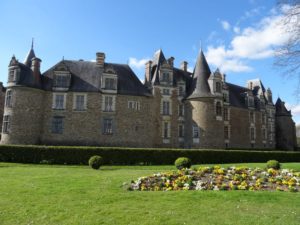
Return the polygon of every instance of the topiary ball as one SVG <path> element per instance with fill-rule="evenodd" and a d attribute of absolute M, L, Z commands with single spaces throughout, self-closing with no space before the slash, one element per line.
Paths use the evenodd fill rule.
<path fill-rule="evenodd" d="M 280 163 L 276 160 L 271 160 L 267 161 L 267 168 L 270 168 L 277 169 L 277 170 L 281 168 L 281 167 Z"/>
<path fill-rule="evenodd" d="M 94 169 L 98 170 L 99 169 L 102 164 L 103 166 L 103 158 L 101 156 L 95 155 L 96 156 L 92 156 L 89 160 L 89 166 Z"/>
<path fill-rule="evenodd" d="M 191 165 L 191 160 L 189 158 L 185 157 L 179 157 L 181 158 L 177 158 L 174 164 L 175 164 L 176 168 L 182 170 L 180 169 L 186 168 L 190 168 L 192 164 Z"/>

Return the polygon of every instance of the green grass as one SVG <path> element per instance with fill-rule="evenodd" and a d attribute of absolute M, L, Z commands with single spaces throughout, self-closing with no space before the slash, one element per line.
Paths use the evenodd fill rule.
<path fill-rule="evenodd" d="M 128 182 L 141 176 L 149 175 L 160 171 L 173 170 L 175 166 L 105 166 L 99 171 L 93 170 L 86 166 L 27 165 L 19 164 L 0 163 L 0 225 L 55 224 L 88 224 L 92 225 L 101 224 L 119 225 L 126 224 L 179 224 L 198 224 L 231 224 L 253 224 L 257 225 L 280 224 L 296 225 L 300 224 L 300 193 L 228 191 L 207 191 L 153 192 L 133 192 L 127 191 L 121 187 L 123 182 Z M 300 171 L 300 163 L 283 163 L 283 168 L 292 168 Z M 252 167 L 264 167 L 266 164 L 246 164 Z"/>

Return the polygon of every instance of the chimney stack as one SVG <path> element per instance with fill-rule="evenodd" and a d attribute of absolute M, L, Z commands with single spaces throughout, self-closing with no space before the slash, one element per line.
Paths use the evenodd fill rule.
<path fill-rule="evenodd" d="M 99 52 L 97 52 L 96 55 L 96 62 L 98 66 L 104 68 L 105 58 L 105 53 Z"/>
<path fill-rule="evenodd" d="M 145 83 L 147 83 L 151 81 L 151 74 L 152 62 L 150 59 L 145 65 Z"/>
<path fill-rule="evenodd" d="M 33 72 L 34 77 L 37 84 L 40 84 L 40 68 L 41 62 L 42 60 L 36 57 L 34 57 L 33 59 L 32 57 L 31 64 L 31 69 Z"/>
<path fill-rule="evenodd" d="M 174 60 L 175 58 L 174 57 L 170 57 L 168 60 L 168 63 L 172 68 L 174 64 Z"/>
<path fill-rule="evenodd" d="M 181 69 L 185 72 L 187 72 L 187 67 L 188 63 L 186 61 L 182 61 L 184 62 L 181 62 Z"/>

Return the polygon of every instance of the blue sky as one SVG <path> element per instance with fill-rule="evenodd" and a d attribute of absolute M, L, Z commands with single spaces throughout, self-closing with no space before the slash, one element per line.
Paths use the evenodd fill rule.
<path fill-rule="evenodd" d="M 300 107 L 294 95 L 296 87 L 296 79 L 285 77 L 273 65 L 273 49 L 284 41 L 286 37 L 281 31 L 277 22 L 281 17 L 281 10 L 275 10 L 276 0 L 232 0 L 222 1 L 212 0 L 208 1 L 190 0 L 154 0 L 150 1 L 136 0 L 118 1 L 88 0 L 84 1 L 74 0 L 53 0 L 49 1 L 33 0 L 22 1 L 18 0 L 1 0 L 0 5 L 0 80 L 5 84 L 7 80 L 7 67 L 13 53 L 22 62 L 30 48 L 32 36 L 34 39 L 34 49 L 37 56 L 42 59 L 42 71 L 45 71 L 63 58 L 77 60 L 77 59 L 94 60 L 96 52 L 101 51 L 106 53 L 106 61 L 129 64 L 142 81 L 144 77 L 144 62 L 151 58 L 156 50 L 161 47 L 166 57 L 175 57 L 175 66 L 179 66 L 181 61 L 188 61 L 190 70 L 192 70 L 201 45 L 212 70 L 218 67 L 227 74 L 227 81 L 243 86 L 248 79 L 260 78 L 266 87 L 272 87 L 274 102 L 279 95 L 292 110 L 296 122 L 300 124 Z"/>

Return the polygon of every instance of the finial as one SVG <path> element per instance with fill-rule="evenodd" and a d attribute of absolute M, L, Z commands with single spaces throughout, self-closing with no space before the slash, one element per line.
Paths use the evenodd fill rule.
<path fill-rule="evenodd" d="M 32 38 L 31 49 L 33 49 L 34 43 L 34 38 Z"/>
<path fill-rule="evenodd" d="M 200 46 L 200 50 L 202 51 L 202 42 L 201 38 L 199 42 Z"/>
<path fill-rule="evenodd" d="M 62 58 L 62 61 L 64 61 L 64 55 Z"/>

